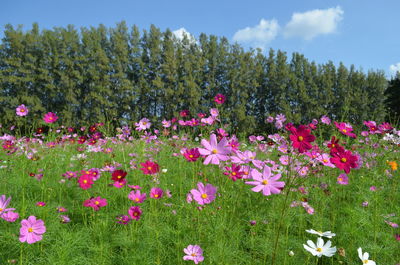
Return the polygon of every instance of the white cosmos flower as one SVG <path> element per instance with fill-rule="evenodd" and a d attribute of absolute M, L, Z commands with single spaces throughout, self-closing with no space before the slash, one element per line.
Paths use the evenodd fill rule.
<path fill-rule="evenodd" d="M 303 244 L 304 248 L 308 251 L 314 256 L 320 257 L 324 255 L 325 256 L 329 257 L 333 256 L 336 252 L 336 247 L 331 248 L 331 241 L 327 241 L 325 245 L 324 242 L 322 238 L 320 237 L 318 237 L 316 245 L 313 241 L 309 240 L 307 242 L 308 245 Z"/>
<path fill-rule="evenodd" d="M 335 236 L 336 235 L 335 233 L 331 233 L 331 231 L 328 231 L 324 232 L 318 231 L 311 229 L 310 230 L 306 230 L 306 232 L 313 234 L 316 234 L 320 236 L 321 237 L 331 238 Z"/>
<path fill-rule="evenodd" d="M 364 263 L 362 264 L 371 265 L 376 265 L 375 261 L 369 260 L 369 253 L 365 252 L 363 255 L 362 250 L 361 248 L 358 248 L 358 255 L 361 260 Z"/>

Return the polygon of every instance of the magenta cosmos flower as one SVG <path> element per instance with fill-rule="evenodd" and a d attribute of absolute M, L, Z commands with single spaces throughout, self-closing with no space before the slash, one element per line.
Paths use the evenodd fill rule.
<path fill-rule="evenodd" d="M 131 218 L 131 219 L 135 220 L 139 220 L 141 216 L 142 212 L 142 211 L 139 206 L 132 206 L 134 207 L 130 207 L 130 210 L 129 208 L 128 213 Z"/>
<path fill-rule="evenodd" d="M 347 185 L 349 184 L 348 180 L 348 176 L 345 174 L 343 173 L 339 175 L 337 179 L 337 183 L 343 185 Z"/>
<path fill-rule="evenodd" d="M 142 203 L 146 198 L 146 193 L 141 193 L 140 190 L 134 190 L 136 191 L 131 191 L 128 196 L 128 200 L 129 199 L 137 203 Z"/>
<path fill-rule="evenodd" d="M 158 164 L 154 162 L 148 160 L 144 163 L 141 163 L 139 164 L 143 167 L 139 169 L 142 170 L 143 174 L 155 174 L 159 172 L 160 168 Z"/>
<path fill-rule="evenodd" d="M 1 195 L 0 198 L 0 217 L 5 213 L 9 211 L 15 210 L 15 208 L 7 208 L 8 205 L 11 199 L 11 197 L 10 197 L 6 199 L 6 195 Z"/>
<path fill-rule="evenodd" d="M 223 104 L 225 102 L 226 98 L 223 94 L 218 94 L 214 97 L 214 101 L 218 104 Z"/>
<path fill-rule="evenodd" d="M 19 106 L 16 109 L 16 115 L 21 116 L 25 116 L 27 115 L 29 111 L 27 107 L 23 104 Z"/>
<path fill-rule="evenodd" d="M 210 138 L 210 142 L 204 139 L 202 139 L 201 144 L 206 148 L 199 148 L 199 154 L 207 156 L 204 162 L 205 165 L 209 164 L 209 163 L 218 165 L 220 161 L 220 160 L 225 161 L 229 159 L 228 154 L 231 153 L 231 147 L 228 146 L 228 142 L 226 138 L 222 138 L 220 142 L 218 144 L 217 139 L 217 138 L 215 134 L 211 134 Z"/>
<path fill-rule="evenodd" d="M 199 190 L 193 189 L 189 192 L 193 195 L 193 199 L 197 201 L 198 204 L 202 205 L 211 203 L 215 198 L 215 193 L 216 195 L 217 188 L 210 184 L 207 184 L 205 187 L 203 183 L 199 182 L 197 185 L 198 189 Z"/>
<path fill-rule="evenodd" d="M 350 137 L 355 138 L 357 137 L 356 134 L 352 133 L 353 129 L 351 125 L 344 122 L 341 122 L 339 123 L 335 121 L 334 123 L 336 127 L 341 133 Z"/>
<path fill-rule="evenodd" d="M 197 160 L 200 156 L 200 154 L 198 148 L 195 148 L 191 149 L 186 149 L 183 154 L 184 158 L 185 157 L 188 162 L 193 162 L 197 161 Z"/>
<path fill-rule="evenodd" d="M 39 219 L 38 221 L 35 216 L 29 216 L 29 218 L 21 221 L 20 235 L 19 238 L 20 242 L 26 242 L 29 244 L 35 243 L 36 242 L 42 240 L 42 234 L 46 233 L 46 228 L 43 221 Z"/>
<path fill-rule="evenodd" d="M 344 170 L 347 175 L 349 173 L 351 168 L 356 168 L 358 159 L 357 156 L 353 155 L 351 151 L 347 150 L 343 150 L 345 151 L 337 152 L 333 152 L 331 153 L 332 157 L 330 158 L 330 162 L 334 164 L 335 164 L 335 166 L 341 170 Z"/>
<path fill-rule="evenodd" d="M 301 125 L 296 129 L 294 126 L 290 128 L 290 133 L 291 131 L 290 139 L 291 139 L 293 143 L 292 143 L 294 148 L 298 149 L 299 153 L 302 153 L 312 148 L 311 142 L 315 141 L 315 136 L 310 134 L 310 129 L 303 125 Z"/>
<path fill-rule="evenodd" d="M 49 112 L 48 113 L 44 115 L 43 120 L 47 123 L 52 123 L 56 122 L 58 118 L 55 113 Z"/>
<path fill-rule="evenodd" d="M 159 199 L 163 197 L 163 191 L 162 189 L 157 187 L 153 187 L 150 192 L 150 197 L 155 199 Z"/>
<path fill-rule="evenodd" d="M 254 169 L 251 170 L 251 177 L 252 177 L 254 181 L 249 181 L 244 183 L 247 184 L 256 186 L 251 191 L 258 192 L 262 191 L 264 196 L 268 196 L 272 194 L 279 194 L 285 185 L 285 182 L 280 181 L 276 181 L 281 178 L 281 174 L 272 175 L 271 172 L 271 168 L 267 166 L 265 166 L 263 170 L 263 171 L 262 175 L 258 170 Z"/>
<path fill-rule="evenodd" d="M 91 187 L 93 183 L 93 177 L 90 175 L 85 175 L 87 174 L 83 175 L 78 179 L 78 182 L 81 188 L 86 190 L 87 189 L 91 188 Z"/>
<path fill-rule="evenodd" d="M 203 251 L 200 246 L 196 245 L 190 245 L 186 247 L 188 248 L 184 248 L 184 251 L 186 255 L 183 258 L 183 260 L 190 260 L 194 261 L 195 264 L 199 264 L 198 263 L 203 261 L 204 259 L 203 255 Z"/>
<path fill-rule="evenodd" d="M 103 198 L 99 197 L 95 197 L 97 198 L 91 198 L 87 200 L 84 201 L 83 206 L 87 207 L 91 207 L 96 211 L 97 211 L 101 208 L 99 207 L 103 207 L 107 205 L 107 200 Z"/>

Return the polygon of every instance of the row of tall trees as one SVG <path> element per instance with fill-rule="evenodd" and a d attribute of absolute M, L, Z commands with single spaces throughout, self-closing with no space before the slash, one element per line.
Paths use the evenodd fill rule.
<path fill-rule="evenodd" d="M 49 111 L 56 112 L 64 125 L 74 125 L 104 121 L 110 121 L 117 125 L 121 122 L 133 122 L 143 117 L 152 118 L 170 118 L 178 115 L 179 111 L 187 108 L 191 113 L 204 112 L 214 106 L 213 97 L 218 93 L 226 94 L 227 100 L 222 106 L 224 118 L 239 130 L 246 132 L 259 131 L 265 129 L 265 117 L 283 112 L 294 123 L 304 123 L 325 114 L 335 119 L 359 122 L 368 119 L 383 120 L 385 116 L 385 92 L 387 81 L 382 71 L 372 71 L 365 73 L 352 67 L 347 68 L 342 64 L 336 66 L 331 62 L 319 65 L 309 61 L 302 54 L 294 53 L 290 59 L 285 52 L 271 50 L 265 55 L 259 50 L 246 51 L 237 44 L 231 44 L 226 38 L 203 34 L 195 42 L 189 36 L 178 40 L 170 30 L 163 32 L 155 26 L 141 32 L 136 26 L 129 28 L 124 21 L 111 28 L 103 26 L 77 29 L 70 25 L 65 28 L 55 28 L 51 30 L 39 30 L 38 24 L 33 24 L 31 31 L 23 31 L 21 27 L 6 26 L 0 48 L 0 122 L 11 125 L 15 119 L 15 108 L 22 103 L 28 106 L 32 114 L 38 117 Z"/>

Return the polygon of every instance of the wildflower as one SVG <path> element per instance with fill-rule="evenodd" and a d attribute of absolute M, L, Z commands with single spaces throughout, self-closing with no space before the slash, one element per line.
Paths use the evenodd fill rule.
<path fill-rule="evenodd" d="M 58 213 L 65 212 L 67 212 L 67 209 L 63 207 L 57 207 L 56 210 Z"/>
<path fill-rule="evenodd" d="M 331 123 L 331 121 L 329 117 L 325 115 L 324 114 L 321 118 L 321 122 L 327 125 L 330 125 Z"/>
<path fill-rule="evenodd" d="M 341 173 L 337 179 L 337 183 L 343 185 L 347 185 L 349 184 L 348 180 L 348 176 L 346 174 L 342 173 L 342 175 Z"/>
<path fill-rule="evenodd" d="M 141 171 L 142 169 L 143 174 L 155 174 L 159 172 L 160 170 L 160 168 L 158 164 L 154 162 L 148 160 L 144 163 L 140 163 L 140 165 L 144 168 L 140 168 Z"/>
<path fill-rule="evenodd" d="M 268 117 L 267 117 L 265 121 L 268 123 L 273 123 L 274 121 L 274 117 L 270 116 Z"/>
<path fill-rule="evenodd" d="M 252 226 L 256 225 L 256 221 L 254 220 L 252 220 L 249 222 L 251 226 Z"/>
<path fill-rule="evenodd" d="M 309 230 L 304 230 L 307 232 L 311 234 L 315 234 L 321 237 L 331 238 L 335 236 L 336 235 L 335 233 L 331 233 L 331 231 L 328 231 L 324 232 L 318 231 L 311 229 Z"/>
<path fill-rule="evenodd" d="M 59 218 L 60 218 L 60 222 L 63 223 L 69 223 L 71 221 L 69 217 L 66 215 L 60 215 Z"/>
<path fill-rule="evenodd" d="M 377 187 L 376 189 L 376 186 L 371 186 L 370 189 L 370 191 L 376 191 Z"/>
<path fill-rule="evenodd" d="M 187 248 L 184 248 L 184 251 L 186 255 L 183 258 L 183 260 L 190 260 L 194 261 L 195 264 L 199 264 L 198 263 L 203 261 L 204 259 L 203 255 L 203 251 L 200 246 L 196 245 L 188 245 Z"/>
<path fill-rule="evenodd" d="M 99 207 L 103 207 L 107 205 L 107 200 L 103 198 L 99 197 L 95 197 L 97 198 L 91 198 L 87 200 L 84 201 L 83 206 L 87 207 L 91 207 L 96 211 L 97 211 L 101 208 Z"/>
<path fill-rule="evenodd" d="M 150 197 L 155 199 L 159 199 L 163 197 L 163 191 L 162 189 L 157 187 L 153 187 L 150 192 Z"/>
<path fill-rule="evenodd" d="M 127 180 L 125 179 L 120 180 L 122 181 L 115 181 L 113 184 L 113 186 L 117 188 L 121 188 L 125 186 L 127 184 Z"/>
<path fill-rule="evenodd" d="M 362 201 L 362 206 L 365 207 L 367 207 L 369 205 L 368 201 L 364 201 L 363 203 Z"/>
<path fill-rule="evenodd" d="M 400 241 L 400 234 L 395 234 L 394 236 L 397 241 Z"/>
<path fill-rule="evenodd" d="M 36 206 L 43 207 L 47 204 L 44 202 L 38 202 L 37 201 Z"/>
<path fill-rule="evenodd" d="M 220 160 L 225 161 L 229 159 L 227 155 L 231 152 L 231 148 L 227 145 L 228 141 L 225 137 L 218 143 L 217 144 L 217 139 L 215 134 L 210 135 L 210 141 L 208 141 L 204 139 L 202 139 L 201 144 L 206 148 L 199 148 L 199 151 L 201 155 L 203 155 L 207 156 L 204 162 L 205 166 L 206 165 L 210 163 L 218 165 L 220 161 Z"/>
<path fill-rule="evenodd" d="M 126 215 L 120 215 L 116 217 L 117 223 L 126 225 L 127 224 L 131 221 L 130 217 Z"/>
<path fill-rule="evenodd" d="M 313 255 L 318 257 L 325 256 L 330 257 L 334 255 L 336 251 L 336 247 L 331 248 L 331 241 L 327 241 L 324 245 L 324 242 L 322 238 L 320 237 L 318 237 L 316 245 L 313 241 L 309 240 L 307 242 L 308 245 L 303 244 L 303 247 Z"/>
<path fill-rule="evenodd" d="M 0 215 L 0 219 L 1 218 L 8 222 L 14 222 L 19 218 L 19 214 L 11 210 L 12 211 L 8 211 Z"/>
<path fill-rule="evenodd" d="M 276 181 L 281 178 L 281 174 L 272 175 L 270 166 L 264 166 L 263 173 L 260 173 L 258 170 L 254 169 L 251 170 L 251 175 L 254 181 L 249 181 L 244 183 L 247 184 L 256 186 L 252 188 L 252 191 L 257 192 L 263 191 L 263 195 L 268 196 L 272 194 L 279 194 L 285 185 L 285 183 L 281 181 Z"/>
<path fill-rule="evenodd" d="M 28 219 L 23 219 L 21 222 L 20 234 L 19 238 L 20 242 L 26 242 L 29 244 L 35 243 L 36 242 L 42 240 L 42 236 L 46 231 L 46 226 L 45 228 L 44 223 L 41 219 L 37 220 L 35 216 L 29 216 Z"/>
<path fill-rule="evenodd" d="M 345 150 L 344 151 L 331 153 L 332 157 L 330 158 L 330 162 L 334 164 L 338 168 L 345 171 L 346 175 L 347 174 L 349 173 L 351 168 L 356 168 L 358 159 L 357 156 L 353 155 L 351 151 Z"/>
<path fill-rule="evenodd" d="M 192 149 L 186 149 L 186 150 L 183 154 L 183 155 L 186 159 L 189 162 L 193 162 L 197 161 L 197 160 L 200 156 L 200 154 L 198 148 L 194 148 Z"/>
<path fill-rule="evenodd" d="M 226 98 L 223 94 L 218 94 L 214 97 L 214 101 L 218 104 L 223 104 L 225 102 Z"/>
<path fill-rule="evenodd" d="M 21 116 L 25 116 L 27 115 L 29 111 L 27 107 L 23 104 L 22 104 L 16 108 L 16 115 Z"/>
<path fill-rule="evenodd" d="M 240 165 L 232 164 L 232 166 L 230 167 L 225 167 L 226 171 L 222 174 L 226 175 L 234 181 L 238 180 L 236 179 L 241 179 L 245 172 L 241 171 L 241 167 Z"/>
<path fill-rule="evenodd" d="M 291 133 L 290 138 L 291 139 L 293 143 L 292 144 L 294 148 L 298 149 L 299 153 L 302 153 L 312 148 L 311 142 L 315 141 L 315 136 L 310 134 L 310 129 L 303 125 L 301 125 L 296 129 L 295 127 L 291 127 L 290 130 Z"/>
<path fill-rule="evenodd" d="M 394 172 L 395 171 L 398 169 L 398 164 L 394 161 L 387 161 L 387 163 L 391 168 Z"/>
<path fill-rule="evenodd" d="M 52 123 L 56 122 L 58 118 L 55 113 L 49 112 L 48 113 L 44 115 L 43 120 L 47 123 Z"/>
<path fill-rule="evenodd" d="M 193 199 L 199 204 L 202 205 L 206 204 L 210 204 L 215 198 L 215 193 L 216 195 L 217 188 L 210 184 L 206 184 L 206 186 L 204 186 L 204 184 L 200 182 L 197 184 L 198 190 L 194 189 L 193 189 L 189 192 L 193 195 Z"/>
<path fill-rule="evenodd" d="M 86 175 L 82 175 L 78 180 L 78 182 L 81 188 L 86 190 L 87 189 L 91 188 L 92 184 L 93 184 L 93 180 L 92 176 L 88 175 L 84 174 Z"/>
<path fill-rule="evenodd" d="M 362 253 L 362 249 L 360 248 L 358 248 L 358 255 L 361 260 L 364 263 L 362 264 L 370 265 L 374 265 L 376 264 L 375 261 L 371 260 L 369 260 L 369 253 L 365 252 L 366 253 Z"/>
<path fill-rule="evenodd" d="M 353 133 L 352 134 L 353 129 L 351 125 L 347 123 L 343 122 L 338 123 L 338 122 L 335 121 L 334 123 L 337 128 L 341 133 L 350 137 L 354 138 L 358 137 Z"/>
<path fill-rule="evenodd" d="M 113 170 L 112 176 L 112 180 L 115 182 L 122 181 L 126 176 L 127 174 L 128 173 L 123 170 L 115 170 L 114 172 Z"/>
<path fill-rule="evenodd" d="M 1 195 L 0 198 L 0 216 L 1 218 L 3 214 L 9 211 L 15 210 L 15 208 L 7 208 L 8 205 L 11 199 L 11 197 L 10 196 L 7 200 L 6 197 L 6 195 Z"/>
<path fill-rule="evenodd" d="M 135 122 L 136 130 L 140 131 L 145 130 L 150 128 L 151 124 L 149 119 L 145 118 L 142 119 L 138 122 L 140 123 L 136 123 Z"/>
<path fill-rule="evenodd" d="M 131 218 L 131 219 L 135 220 L 139 220 L 141 216 L 142 212 L 142 211 L 139 206 L 132 206 L 134 207 L 130 207 L 130 210 L 129 208 L 128 213 Z"/>
<path fill-rule="evenodd" d="M 293 255 L 294 257 L 294 252 L 293 251 L 289 251 L 288 254 L 288 255 L 292 257 Z"/>
<path fill-rule="evenodd" d="M 131 191 L 128 196 L 128 200 L 129 199 L 137 203 L 142 203 L 146 198 L 146 193 L 141 193 L 140 190 L 134 190 L 136 191 Z"/>

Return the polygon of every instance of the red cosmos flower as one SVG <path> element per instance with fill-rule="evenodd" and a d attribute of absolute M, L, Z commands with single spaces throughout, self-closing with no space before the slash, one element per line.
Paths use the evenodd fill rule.
<path fill-rule="evenodd" d="M 76 141 L 80 144 L 83 144 L 87 139 L 87 137 L 85 136 L 80 136 L 78 140 Z"/>
<path fill-rule="evenodd" d="M 353 155 L 351 151 L 347 150 L 342 150 L 344 151 L 331 152 L 331 156 L 330 161 L 331 163 L 335 164 L 335 166 L 341 170 L 344 170 L 347 174 L 349 173 L 351 168 L 356 168 L 358 159 L 357 156 Z"/>
<path fill-rule="evenodd" d="M 337 138 L 334 136 L 332 136 L 331 141 L 327 146 L 331 149 L 331 153 L 339 152 L 343 152 L 344 150 L 344 148 L 343 147 L 339 145 L 339 139 L 335 139 Z"/>
<path fill-rule="evenodd" d="M 334 123 L 337 128 L 341 133 L 350 137 L 355 138 L 357 137 L 356 134 L 352 133 L 353 129 L 350 125 L 344 122 L 339 123 L 335 121 Z"/>
<path fill-rule="evenodd" d="M 139 169 L 142 170 L 144 174 L 154 174 L 158 173 L 160 169 L 158 164 L 154 162 L 148 160 L 144 163 L 140 163 L 141 167 L 142 166 L 144 167 Z"/>
<path fill-rule="evenodd" d="M 225 102 L 226 98 L 223 94 L 218 94 L 214 97 L 214 101 L 218 104 L 223 104 Z"/>
<path fill-rule="evenodd" d="M 200 154 L 198 148 L 194 148 L 190 149 L 187 149 L 183 154 L 183 155 L 186 159 L 189 162 L 193 162 L 197 161 L 197 160 L 200 156 Z"/>
<path fill-rule="evenodd" d="M 112 174 L 112 178 L 111 178 L 114 182 L 118 181 L 122 181 L 126 176 L 127 174 L 128 173 L 122 170 L 114 170 Z"/>
<path fill-rule="evenodd" d="M 315 140 L 315 136 L 310 134 L 310 129 L 303 125 L 301 125 L 296 129 L 294 126 L 290 128 L 291 136 L 290 134 L 290 139 L 292 140 L 294 148 L 298 149 L 299 153 L 303 153 L 303 152 L 312 148 L 312 146 L 313 145 L 309 144 Z"/>
<path fill-rule="evenodd" d="M 186 117 L 190 115 L 190 111 L 188 110 L 183 110 L 180 112 L 180 116 L 182 117 Z"/>
<path fill-rule="evenodd" d="M 90 175 L 85 174 L 83 175 L 79 178 L 78 182 L 81 188 L 86 190 L 87 189 L 91 188 L 91 187 L 93 183 L 93 177 Z"/>

